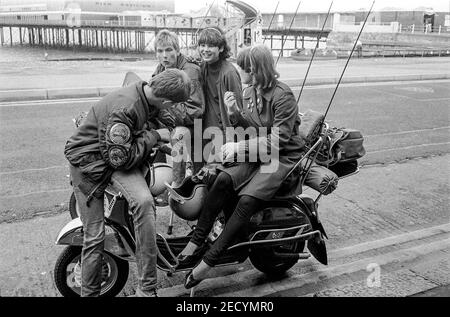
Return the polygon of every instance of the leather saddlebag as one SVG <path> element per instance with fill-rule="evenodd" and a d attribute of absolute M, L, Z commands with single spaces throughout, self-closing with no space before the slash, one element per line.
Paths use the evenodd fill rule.
<path fill-rule="evenodd" d="M 319 152 L 319 154 L 316 159 L 316 162 L 321 165 L 330 166 L 337 164 L 339 162 L 344 162 L 353 161 L 365 155 L 365 149 L 363 145 L 364 138 L 359 130 L 344 128 L 330 128 L 328 131 L 329 139 Z"/>

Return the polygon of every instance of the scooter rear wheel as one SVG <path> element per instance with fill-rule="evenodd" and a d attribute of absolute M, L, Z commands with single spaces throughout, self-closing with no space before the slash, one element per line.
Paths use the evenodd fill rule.
<path fill-rule="evenodd" d="M 298 262 L 298 258 L 292 257 L 292 258 L 280 256 L 276 254 L 291 253 L 300 253 L 304 250 L 305 242 L 294 242 L 280 246 L 266 247 L 252 248 L 249 254 L 249 258 L 253 266 L 258 270 L 270 276 L 279 276 L 283 274 L 296 264 Z"/>
<path fill-rule="evenodd" d="M 81 247 L 77 246 L 68 246 L 63 251 L 58 258 L 55 265 L 54 274 L 55 285 L 63 297 L 79 297 L 81 294 Z M 102 285 L 100 297 L 113 297 L 120 293 L 127 281 L 129 272 L 129 266 L 127 261 L 118 258 L 104 251 L 104 259 L 102 267 Z"/>

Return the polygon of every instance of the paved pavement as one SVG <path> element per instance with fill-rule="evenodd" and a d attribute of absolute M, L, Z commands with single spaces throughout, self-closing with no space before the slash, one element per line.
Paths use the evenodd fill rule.
<path fill-rule="evenodd" d="M 99 97 L 120 86 L 127 71 L 133 71 L 144 79 L 149 79 L 157 63 L 154 59 L 132 61 L 115 60 L 95 61 L 53 61 L 41 62 L 31 66 L 3 65 L 4 69 L 0 75 L 0 101 L 38 100 L 89 97 Z M 426 57 L 424 58 L 378 58 L 356 59 L 351 60 L 342 81 L 347 83 L 354 82 L 404 81 L 411 80 L 450 79 L 450 57 Z M 324 61 L 316 60 L 311 67 L 306 84 L 307 86 L 337 83 L 346 61 L 342 59 Z M 292 87 L 301 86 L 308 66 L 308 61 L 294 61 L 286 57 L 279 62 L 278 69 L 281 75 L 281 79 Z"/>
<path fill-rule="evenodd" d="M 329 250 L 329 262 L 328 266 L 319 265 L 314 258 L 302 260 L 284 276 L 277 278 L 267 278 L 255 269 L 230 273 L 224 277 L 220 273 L 213 279 L 207 279 L 194 291 L 197 296 L 246 297 L 291 297 L 295 296 L 334 297 L 355 297 L 368 296 L 372 297 L 389 296 L 408 296 L 449 284 L 450 261 L 448 256 L 450 251 L 450 223 L 394 236 L 374 241 L 365 242 L 347 247 Z M 181 284 L 161 290 L 161 296 L 174 297 L 187 296 L 188 292 Z"/>
<path fill-rule="evenodd" d="M 330 257 L 329 268 L 312 259 L 306 263 L 299 263 L 291 271 L 288 281 L 297 281 L 296 286 L 286 281 L 269 281 L 260 273 L 250 267 L 249 262 L 217 270 L 218 278 L 205 281 L 198 291 L 198 296 L 230 296 L 234 291 L 241 296 L 248 296 L 252 290 L 263 291 L 262 287 L 266 284 L 280 296 L 289 296 L 290 288 L 294 288 L 297 296 L 305 296 L 312 292 L 318 296 L 344 296 L 354 289 L 353 296 L 363 296 L 365 288 L 361 281 L 348 279 L 356 271 L 358 280 L 365 280 L 369 273 L 365 271 L 369 263 L 377 263 L 381 266 L 388 296 L 408 296 L 418 292 L 449 284 L 450 268 L 448 260 L 448 230 L 450 221 L 448 193 L 449 189 L 448 174 L 436 166 L 448 166 L 450 154 L 426 158 L 409 160 L 403 163 L 364 167 L 357 175 L 341 180 L 338 189 L 332 194 L 322 199 L 319 208 L 322 221 L 330 239 L 326 242 Z M 53 267 L 57 257 L 64 247 L 54 245 L 55 237 L 64 224 L 69 221 L 69 215 L 65 213 L 54 216 L 38 217 L 27 221 L 0 224 L 0 246 L 2 257 L 0 263 L 0 296 L 60 296 L 53 284 Z M 161 271 L 159 277 L 162 296 L 187 296 L 182 285 L 184 274 L 178 273 L 169 278 Z M 167 208 L 158 210 L 158 230 L 164 234 L 169 216 Z M 121 295 L 133 294 L 135 285 L 134 268 L 132 264 L 130 279 Z M 188 223 L 178 221 L 175 226 L 175 234 L 187 231 Z M 414 261 L 421 257 L 436 258 L 434 266 Z M 298 288 L 299 285 L 314 285 L 322 280 L 322 288 L 309 288 L 310 292 Z M 395 247 L 402 244 L 407 250 L 391 249 L 387 255 L 383 253 L 387 246 Z M 413 262 L 417 269 L 409 270 L 403 261 Z M 382 290 L 377 290 L 372 296 L 383 296 Z M 340 287 L 331 291 L 325 291 L 331 286 Z M 314 191 L 306 192 L 314 197 Z M 376 249 L 382 253 L 372 253 Z M 407 290 L 404 285 L 412 285 Z"/>
<path fill-rule="evenodd" d="M 412 297 L 449 297 L 450 295 L 450 283 L 449 285 L 439 286 L 436 287 L 429 290 L 423 291 L 416 294 L 409 296 Z"/>

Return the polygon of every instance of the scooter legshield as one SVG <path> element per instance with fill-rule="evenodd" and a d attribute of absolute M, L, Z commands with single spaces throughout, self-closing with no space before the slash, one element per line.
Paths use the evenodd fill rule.
<path fill-rule="evenodd" d="M 82 246 L 83 242 L 82 222 L 81 222 L 80 218 L 75 218 L 65 225 L 61 230 L 58 235 L 55 243 L 61 245 L 65 245 Z"/>
<path fill-rule="evenodd" d="M 126 259 L 134 256 L 134 244 L 130 235 L 125 232 L 120 232 L 117 225 L 110 222 L 105 224 L 105 229 L 104 250 L 121 258 Z M 56 240 L 56 244 L 61 245 L 83 246 L 83 227 L 80 218 L 75 218 L 65 225 L 58 235 Z M 127 240 L 125 237 L 126 235 L 130 237 Z"/>
<path fill-rule="evenodd" d="M 328 238 L 326 234 L 322 224 L 318 220 L 318 219 L 313 212 L 317 212 L 315 203 L 313 199 L 305 195 L 301 195 L 297 197 L 297 202 L 305 208 L 301 209 L 306 212 L 306 214 L 310 220 L 313 230 L 318 230 L 322 233 L 320 235 L 315 237 L 307 241 L 307 247 L 311 254 L 322 264 L 327 265 L 328 263 L 327 251 L 325 242 L 324 237 Z"/>
<path fill-rule="evenodd" d="M 319 237 L 315 237 L 312 239 L 308 240 L 307 245 L 307 247 L 311 254 L 321 263 L 325 265 L 329 264 L 328 263 L 327 253 L 325 241 L 321 236 Z"/>

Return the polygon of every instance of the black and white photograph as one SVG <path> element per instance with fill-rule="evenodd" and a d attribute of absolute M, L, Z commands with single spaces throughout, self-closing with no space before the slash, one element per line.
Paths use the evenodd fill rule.
<path fill-rule="evenodd" d="M 274 313 L 300 309 L 302 301 L 337 298 L 450 298 L 450 0 L 0 0 L 0 298 L 151 297 L 142 304 L 162 303 L 168 313 L 193 313 L 198 315 L 238 312 Z"/>

